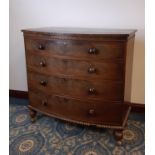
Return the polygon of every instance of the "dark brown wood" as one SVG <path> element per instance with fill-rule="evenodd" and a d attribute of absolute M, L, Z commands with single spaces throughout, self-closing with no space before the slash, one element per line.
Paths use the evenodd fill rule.
<path fill-rule="evenodd" d="M 131 108 L 132 112 L 138 113 L 142 113 L 145 114 L 145 104 L 133 103 L 132 104 L 132 110 Z"/>
<path fill-rule="evenodd" d="M 116 141 L 117 139 L 117 144 L 120 145 L 122 145 L 123 135 L 123 130 L 121 129 L 116 129 L 118 130 L 114 130 L 114 134 Z"/>
<path fill-rule="evenodd" d="M 102 42 L 98 41 L 99 42 L 89 41 L 81 41 L 61 40 L 47 40 L 39 39 L 41 40 L 35 39 L 25 39 L 25 46 L 28 51 L 29 49 L 29 53 L 47 56 L 50 57 L 54 55 L 67 56 L 71 58 L 79 58 L 92 60 L 109 59 L 119 59 L 123 58 L 124 54 L 123 49 L 124 47 L 122 42 L 104 42 L 106 41 Z M 90 52 L 91 49 L 95 49 L 94 55 L 93 52 Z M 40 46 L 42 46 L 45 48 L 41 49 L 40 50 Z"/>
<path fill-rule="evenodd" d="M 125 111 L 127 111 L 128 107 L 127 105 L 122 106 L 119 102 L 114 102 L 116 103 L 111 104 L 111 102 L 105 102 L 101 101 L 95 102 L 91 100 L 84 101 L 81 99 L 73 99 L 73 98 L 54 95 L 47 95 L 46 94 L 35 92 L 30 92 L 29 94 L 29 98 L 31 102 L 30 105 L 38 110 L 44 112 L 42 113 L 47 113 L 52 114 L 58 117 L 58 118 L 62 118 L 74 120 L 80 122 L 84 124 L 87 123 L 90 125 L 92 124 L 105 125 L 111 125 L 122 126 L 124 119 Z M 123 115 L 123 120 L 122 118 Z"/>
<path fill-rule="evenodd" d="M 132 89 L 131 91 L 132 81 L 132 74 L 133 62 L 134 46 L 134 38 L 130 39 L 126 44 L 126 51 L 125 62 L 126 60 L 124 71 L 125 69 L 124 73 L 125 71 L 125 75 L 124 79 L 125 77 L 124 93 L 124 97 L 125 101 L 131 101 L 131 95 Z"/>
<path fill-rule="evenodd" d="M 145 113 L 145 104 L 141 103 L 127 102 L 125 103 L 132 107 L 131 110 L 131 112 L 138 113 L 146 114 Z M 10 97 L 21 98 L 28 99 L 28 91 L 14 90 L 9 90 L 9 95 Z M 116 102 L 111 102 L 114 103 Z"/>
<path fill-rule="evenodd" d="M 132 107 L 131 112 L 138 113 L 146 114 L 145 113 L 145 104 L 140 103 L 126 102 L 124 103 Z"/>
<path fill-rule="evenodd" d="M 35 109 L 29 108 L 29 112 L 31 121 L 32 123 L 35 122 L 36 118 L 37 111 L 33 110 Z"/>
<path fill-rule="evenodd" d="M 64 39 L 81 40 L 96 40 L 97 37 L 100 40 L 107 40 L 105 41 L 113 40 L 122 41 L 127 40 L 134 36 L 136 31 L 135 29 L 102 29 L 96 28 L 98 29 L 92 28 L 71 28 L 53 27 L 48 27 L 44 28 L 39 28 L 22 30 L 22 32 L 24 32 L 25 37 L 36 37 L 37 34 L 37 38 L 40 37 L 52 37 L 54 39 Z"/>
<path fill-rule="evenodd" d="M 98 62 L 90 61 L 92 62 L 87 61 L 77 60 L 72 60 L 56 58 L 48 58 L 36 55 L 27 55 L 27 61 L 28 69 L 32 70 L 36 72 L 42 73 L 48 75 L 46 74 L 57 75 L 66 75 L 78 77 L 84 77 L 84 79 L 101 78 L 101 79 L 110 80 L 122 80 L 123 78 L 123 67 L 121 62 L 115 63 L 117 62 L 112 62 L 106 63 L 102 62 Z M 43 60 L 46 64 L 46 66 L 44 67 L 40 66 L 40 64 Z M 95 68 L 95 72 L 91 73 L 88 70 L 91 68 Z"/>
<path fill-rule="evenodd" d="M 28 85 L 30 102 L 29 107 L 35 111 L 37 111 L 62 119 L 82 124 L 119 129 L 123 129 L 130 111 L 130 105 L 124 103 L 124 98 L 126 94 L 130 96 L 130 88 L 131 80 L 130 76 L 133 56 L 133 50 L 135 30 L 126 30 L 84 29 L 58 28 L 50 28 L 44 29 L 35 29 L 23 30 L 24 36 L 26 55 Z M 115 133 L 118 142 L 122 137 L 120 130 Z M 35 114 L 31 112 L 32 118 Z M 130 84 L 129 85 L 125 84 L 125 81 Z"/>
<path fill-rule="evenodd" d="M 15 90 L 11 90 L 10 88 L 9 93 L 10 98 L 11 97 L 22 98 L 26 98 L 27 100 L 28 96 L 28 92 L 27 91 Z"/>
<path fill-rule="evenodd" d="M 83 98 L 95 100 L 99 99 L 103 101 L 105 100 L 114 101 L 123 101 L 123 97 L 122 99 L 123 93 L 123 83 L 121 82 L 115 81 L 111 81 L 97 80 L 99 81 L 91 80 L 83 80 L 73 79 L 63 78 L 51 76 L 46 76 L 41 74 L 37 74 L 33 72 L 28 72 L 28 77 L 29 91 L 34 90 L 38 90 L 36 91 L 41 92 L 48 95 L 53 94 L 68 95 L 72 97 L 79 98 Z"/>

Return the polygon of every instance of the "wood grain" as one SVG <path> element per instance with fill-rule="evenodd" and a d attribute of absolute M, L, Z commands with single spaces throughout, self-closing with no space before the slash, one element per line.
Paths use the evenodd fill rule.
<path fill-rule="evenodd" d="M 136 30 L 111 30 L 99 29 L 55 28 L 42 28 L 40 29 L 33 29 L 23 30 L 24 34 L 26 56 L 29 97 L 30 102 L 29 107 L 35 111 L 38 111 L 48 115 L 73 122 L 91 125 L 95 125 L 112 128 L 123 129 L 127 120 L 130 109 L 130 104 L 124 104 L 124 98 L 128 95 L 130 96 L 131 81 L 134 38 Z M 118 137 L 120 142 L 122 136 Z"/>

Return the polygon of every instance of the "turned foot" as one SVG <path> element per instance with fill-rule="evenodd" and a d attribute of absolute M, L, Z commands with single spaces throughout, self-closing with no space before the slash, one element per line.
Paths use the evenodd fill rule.
<path fill-rule="evenodd" d="M 32 124 L 34 121 L 35 123 L 36 117 L 37 112 L 35 110 L 31 109 L 29 109 L 29 113 Z"/>
<path fill-rule="evenodd" d="M 118 145 L 122 145 L 123 135 L 123 130 L 121 129 L 117 130 L 115 130 L 114 133 L 114 135 Z"/>

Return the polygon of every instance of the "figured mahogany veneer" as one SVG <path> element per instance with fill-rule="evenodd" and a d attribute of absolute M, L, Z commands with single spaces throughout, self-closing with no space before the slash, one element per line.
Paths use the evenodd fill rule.
<path fill-rule="evenodd" d="M 27 61 L 28 69 L 31 70 L 44 74 L 58 75 L 58 74 L 68 75 L 77 77 L 84 77 L 84 79 L 91 79 L 93 78 L 109 80 L 123 80 L 123 69 L 122 62 L 117 62 L 119 63 L 113 62 L 97 62 L 80 60 L 61 59 L 59 58 L 50 58 L 43 56 L 38 56 L 37 54 L 29 55 L 28 53 L 28 57 L 29 59 Z"/>
<path fill-rule="evenodd" d="M 40 54 L 48 55 L 48 56 L 52 55 L 69 56 L 78 58 L 91 59 L 93 58 L 93 60 L 104 59 L 119 59 L 123 58 L 124 54 L 124 47 L 122 42 L 119 43 L 115 42 L 101 42 L 103 41 L 95 42 L 82 41 L 76 40 L 77 41 L 67 40 L 40 40 L 33 39 L 31 40 L 27 40 L 26 42 L 27 50 Z"/>
<path fill-rule="evenodd" d="M 47 94 L 47 95 L 54 94 L 68 95 L 75 98 L 80 98 L 95 99 L 99 99 L 103 101 L 107 100 L 114 101 L 120 101 L 124 98 L 122 98 L 123 94 L 123 83 L 121 82 L 114 81 L 108 82 L 110 81 L 104 82 L 106 81 L 83 80 L 73 79 L 63 78 L 51 76 L 40 75 L 33 72 L 29 72 L 28 79 L 29 77 L 29 89 L 30 91 L 37 90 L 40 92 Z"/>
<path fill-rule="evenodd" d="M 135 30 L 123 30 L 89 29 L 67 28 L 41 28 L 39 29 L 31 29 L 23 30 L 24 35 L 27 69 L 27 74 L 30 104 L 29 105 L 31 118 L 34 120 L 37 111 L 41 112 L 50 116 L 56 117 L 68 121 L 88 125 L 94 125 L 100 127 L 104 127 L 117 129 L 115 133 L 117 141 L 121 140 L 122 136 L 121 132 L 125 125 L 130 109 L 129 105 L 125 104 L 125 100 L 130 98 L 131 92 L 131 76 L 132 70 L 133 50 Z"/>
<path fill-rule="evenodd" d="M 76 99 L 64 97 L 65 96 L 50 95 L 46 95 L 43 93 L 39 93 L 31 91 L 30 95 L 29 96 L 30 100 L 33 100 L 31 106 L 36 108 L 44 113 L 48 113 L 58 117 L 59 118 L 69 119 L 74 120 L 81 122 L 90 124 L 95 125 L 93 124 L 100 125 L 110 125 L 114 126 L 114 125 L 118 126 L 122 124 L 122 120 L 124 113 L 121 112 L 124 107 L 120 105 L 118 101 L 114 104 L 109 103 L 111 102 L 96 101 L 95 103 L 91 100 L 84 101 Z M 52 113 L 50 112 L 53 111 Z"/>

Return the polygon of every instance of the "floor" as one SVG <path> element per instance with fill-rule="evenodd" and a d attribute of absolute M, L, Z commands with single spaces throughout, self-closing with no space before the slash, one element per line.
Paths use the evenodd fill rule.
<path fill-rule="evenodd" d="M 36 123 L 31 123 L 29 119 L 27 104 L 28 104 L 28 100 L 24 99 L 10 98 L 10 131 L 10 155 L 144 155 L 145 153 L 145 118 L 144 114 L 132 113 L 129 117 L 127 125 L 123 133 L 124 138 L 123 139 L 123 146 L 117 146 L 113 137 L 113 131 L 109 129 L 103 129 L 92 127 L 87 127 L 68 123 L 40 114 L 38 114 Z"/>

